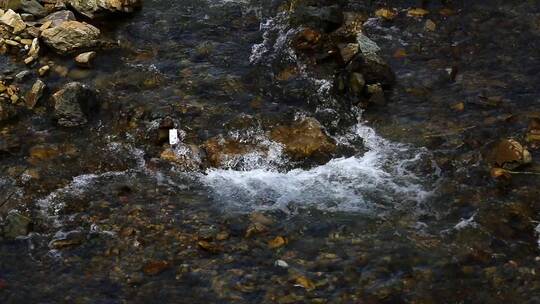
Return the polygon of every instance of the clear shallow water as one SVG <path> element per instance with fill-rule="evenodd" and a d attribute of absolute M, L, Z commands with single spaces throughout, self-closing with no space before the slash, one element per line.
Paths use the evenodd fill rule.
<path fill-rule="evenodd" d="M 335 140 L 358 147 L 358 154 L 307 169 L 290 169 L 290 162 L 259 127 L 241 133 L 229 122 L 246 114 L 259 120 L 306 115 L 302 102 L 312 101 L 327 105 L 335 103 L 325 88 L 329 81 L 310 75 L 282 43 L 288 34 L 276 20 L 278 2 L 244 1 L 154 1 L 146 1 L 145 9 L 131 18 L 119 20 L 105 34 L 121 41 L 122 48 L 99 56 L 95 68 L 82 80 L 104 92 L 105 109 L 89 128 L 72 131 L 57 130 L 44 115 L 35 114 L 15 127 L 14 133 L 27 139 L 18 153 L 0 159 L 11 174 L 0 187 L 16 194 L 13 203 L 34 219 L 30 236 L 0 243 L 0 303 L 153 303 L 158 299 L 167 303 L 225 303 L 236 302 L 287 303 L 448 303 L 535 303 L 538 299 L 538 180 L 518 176 L 505 184 L 491 181 L 481 157 L 491 141 L 507 135 L 519 136 L 526 127 L 527 119 L 537 106 L 536 56 L 528 45 L 536 43 L 538 7 L 534 2 L 457 4 L 458 16 L 449 18 L 432 15 L 439 28 L 434 34 L 424 32 L 424 21 L 400 17 L 390 24 L 373 20 L 366 25 L 369 36 L 378 42 L 399 77 L 389 104 L 372 108 L 362 114 L 362 123 L 351 129 L 328 125 Z M 187 173 L 156 161 L 163 147 L 152 142 L 160 118 L 171 116 L 176 126 L 185 132 L 184 141 L 198 143 L 219 133 L 251 138 L 269 148 L 270 157 L 255 153 L 234 161 L 233 169 L 214 169 Z M 284 66 L 297 65 L 306 84 L 303 96 L 289 96 L 274 77 Z M 46 143 L 58 148 L 63 156 L 40 162 L 26 162 L 31 146 Z M 508 100 L 504 107 L 485 107 L 469 101 L 479 93 L 498 95 L 502 90 Z M 459 63 L 461 73 L 455 83 L 444 82 L 445 68 Z M 166 261 L 167 268 L 152 276 L 143 269 L 154 261 Z M 424 137 L 473 125 L 478 126 L 469 132 L 439 137 Z M 29 177 L 19 182 L 17 173 L 22 168 L 36 170 L 40 177 Z M 316 286 L 312 291 L 298 286 L 298 277 L 306 277 Z M 353 1 L 351 7 L 368 10 L 370 17 L 377 6 Z M 286 245 L 276 249 L 268 245 L 277 235 L 286 238 Z M 466 100 L 466 111 L 457 113 L 449 107 L 458 100 Z M 507 83 L 504 89 L 492 80 L 504 70 Z M 406 48 L 409 56 L 403 60 L 393 57 L 396 48 Z M 507 121 L 488 119 L 510 113 L 517 117 Z M 55 242 L 71 237 L 71 245 L 56 248 Z M 405 1 L 394 4 L 404 10 L 417 3 Z M 51 82 L 51 91 L 64 80 L 55 77 Z M 259 108 L 250 106 L 255 99 L 263 101 Z M 277 260 L 284 261 L 289 267 L 275 266 Z M 69 66 L 72 60 L 54 58 Z M 314 112 L 331 111 L 321 107 Z"/>

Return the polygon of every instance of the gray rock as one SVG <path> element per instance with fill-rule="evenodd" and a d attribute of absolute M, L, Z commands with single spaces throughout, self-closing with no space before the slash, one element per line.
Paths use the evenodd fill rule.
<path fill-rule="evenodd" d="M 357 39 L 359 48 L 362 53 L 366 55 L 371 54 L 375 54 L 379 52 L 381 50 L 379 46 L 373 41 L 366 36 L 362 34 L 358 34 Z"/>
<path fill-rule="evenodd" d="M 51 21 L 52 22 L 51 27 L 55 27 L 60 25 L 61 24 L 66 21 L 76 21 L 76 19 L 74 13 L 70 11 L 66 10 L 62 10 L 53 13 L 39 20 L 39 23 L 45 23 L 49 21 Z"/>
<path fill-rule="evenodd" d="M 100 30 L 92 25 L 83 22 L 73 21 L 66 21 L 55 27 L 47 29 L 42 32 L 42 38 L 45 43 L 59 54 L 68 54 L 76 51 L 93 47 L 97 45 L 100 34 Z"/>
<path fill-rule="evenodd" d="M 31 14 L 37 17 L 42 17 L 47 15 L 47 11 L 38 1 L 34 0 L 21 0 L 21 7 L 20 9 L 24 12 Z"/>
<path fill-rule="evenodd" d="M 74 127 L 83 125 L 88 122 L 88 116 L 97 110 L 97 104 L 94 91 L 79 82 L 73 82 L 67 84 L 59 91 L 53 95 L 55 114 L 58 124 L 65 127 Z"/>
<path fill-rule="evenodd" d="M 18 82 L 23 82 L 32 72 L 28 70 L 23 70 L 15 75 L 15 81 Z"/>

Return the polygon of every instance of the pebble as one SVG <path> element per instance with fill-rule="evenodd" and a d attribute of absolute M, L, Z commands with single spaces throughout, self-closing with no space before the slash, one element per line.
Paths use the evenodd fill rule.
<path fill-rule="evenodd" d="M 38 73 L 40 76 L 44 76 L 50 69 L 51 68 L 47 65 L 44 66 L 40 68 L 39 67 Z"/>
<path fill-rule="evenodd" d="M 287 268 L 289 267 L 288 263 L 282 260 L 276 260 L 274 264 L 276 267 Z"/>
<path fill-rule="evenodd" d="M 94 51 L 92 51 L 88 52 L 82 53 L 75 57 L 75 60 L 78 65 L 85 67 L 89 67 L 96 56 L 98 54 Z"/>

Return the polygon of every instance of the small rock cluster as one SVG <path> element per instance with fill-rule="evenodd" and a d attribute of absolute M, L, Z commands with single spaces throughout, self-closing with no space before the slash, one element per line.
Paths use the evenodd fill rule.
<path fill-rule="evenodd" d="M 84 68 L 89 68 L 97 54 L 93 49 L 101 45 L 101 31 L 96 27 L 88 23 L 77 20 L 73 11 L 91 18 L 97 17 L 106 13 L 131 12 L 141 6 L 141 0 L 110 0 L 80 1 L 68 0 L 64 1 L 50 0 L 5 0 L 0 2 L 0 54 L 13 55 L 35 71 L 39 77 L 45 77 L 51 69 L 61 76 L 66 76 L 68 72 L 66 68 L 61 66 L 56 66 L 41 55 L 45 52 L 43 46 L 62 56 L 73 56 L 77 65 Z M 33 109 L 42 97 L 47 86 L 42 79 L 38 79 L 24 95 L 17 83 L 32 74 L 32 70 L 24 70 L 13 77 L 3 77 L 0 81 L 0 121 L 13 118 L 17 113 L 17 106 L 25 106 L 29 109 Z M 60 126 L 75 126 L 87 121 L 80 115 L 81 111 L 75 111 L 70 119 L 65 117 L 65 102 L 55 106 Z M 66 90 L 71 90 L 70 85 L 57 94 L 63 95 Z"/>
<path fill-rule="evenodd" d="M 390 88 L 396 80 L 391 68 L 378 54 L 380 50 L 379 46 L 364 33 L 362 24 L 366 21 L 363 15 L 353 12 L 347 12 L 337 4 L 327 5 L 312 1 L 301 2 L 293 11 L 291 23 L 301 27 L 292 42 L 292 46 L 298 56 L 308 67 L 309 72 L 316 75 L 321 75 L 326 79 L 334 79 L 333 91 L 353 105 L 357 105 L 361 107 L 384 102 L 384 89 Z"/>

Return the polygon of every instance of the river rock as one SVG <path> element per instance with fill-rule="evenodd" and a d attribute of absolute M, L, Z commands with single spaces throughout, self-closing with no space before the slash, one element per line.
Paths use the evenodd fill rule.
<path fill-rule="evenodd" d="M 38 1 L 34 0 L 21 0 L 20 3 L 21 3 L 21 7 L 20 9 L 24 12 L 28 13 L 35 16 L 36 17 L 42 17 L 46 15 L 47 15 L 47 10 Z"/>
<path fill-rule="evenodd" d="M 42 32 L 42 37 L 45 43 L 59 54 L 68 54 L 83 49 L 87 49 L 96 46 L 100 33 L 99 29 L 87 23 L 75 21 L 66 21 L 55 27 L 47 29 Z"/>
<path fill-rule="evenodd" d="M 77 246 L 83 243 L 85 239 L 85 235 L 80 231 L 74 230 L 76 231 L 62 232 L 57 232 L 54 237 L 49 243 L 49 248 L 54 249 L 62 249 L 68 247 L 72 247 Z"/>
<path fill-rule="evenodd" d="M 46 24 L 50 25 L 42 29 L 43 30 L 44 30 L 50 27 L 54 27 L 58 26 L 64 22 L 67 21 L 76 21 L 75 15 L 70 11 L 66 10 L 62 10 L 53 13 L 41 19 L 39 23 L 46 25 Z"/>
<path fill-rule="evenodd" d="M 31 220 L 25 216 L 16 211 L 10 211 L 6 217 L 3 231 L 4 233 L 4 237 L 8 239 L 14 239 L 20 236 L 24 236 L 28 234 L 31 222 Z"/>
<path fill-rule="evenodd" d="M 395 75 L 391 68 L 378 54 L 372 53 L 363 53 L 362 56 L 358 56 L 353 59 L 347 68 L 349 71 L 361 73 L 364 77 L 367 84 L 371 84 L 380 83 L 384 87 L 389 87 L 395 83 Z"/>
<path fill-rule="evenodd" d="M 181 143 L 174 148 L 165 149 L 160 155 L 161 159 L 165 160 L 174 164 L 186 171 L 194 171 L 199 169 L 201 165 L 201 151 L 197 146 L 193 145 L 189 145 Z"/>
<path fill-rule="evenodd" d="M 202 146 L 206 154 L 209 165 L 213 167 L 230 167 L 235 165 L 237 159 L 248 153 L 255 152 L 266 153 L 260 148 L 253 144 L 241 142 L 233 139 L 217 136 L 206 141 Z"/>
<path fill-rule="evenodd" d="M 109 13 L 113 12 L 128 13 L 132 12 L 142 6 L 142 0 L 66 0 L 65 2 L 78 12 L 90 18 L 94 18 L 95 16 L 99 14 L 108 12 Z"/>
<path fill-rule="evenodd" d="M 350 62 L 353 57 L 358 53 L 359 49 L 359 45 L 355 43 L 347 43 L 345 44 L 339 44 L 337 45 L 340 52 L 341 57 L 344 63 L 346 63 Z"/>
<path fill-rule="evenodd" d="M 45 84 L 42 80 L 38 79 L 34 84 L 31 89 L 26 96 L 25 100 L 27 108 L 32 109 L 33 109 L 41 97 L 42 97 L 44 90 L 46 86 Z"/>
<path fill-rule="evenodd" d="M 297 122 L 296 122 L 289 126 L 280 126 L 273 129 L 270 134 L 271 139 L 282 144 L 284 147 L 284 151 L 293 159 L 299 161 L 305 160 L 308 158 L 324 159 L 326 161 L 329 157 L 336 149 L 336 145 L 332 139 L 325 133 L 321 124 L 315 118 L 306 118 Z"/>
<path fill-rule="evenodd" d="M 512 170 L 524 165 L 528 164 L 532 162 L 532 158 L 530 152 L 517 141 L 513 139 L 504 139 L 499 142 L 492 151 L 491 160 L 494 165 L 502 168 Z"/>
<path fill-rule="evenodd" d="M 30 48 L 27 55 L 30 57 L 35 58 L 39 57 L 40 47 L 38 38 L 34 38 L 32 41 Z"/>
<path fill-rule="evenodd" d="M 78 65 L 84 67 L 88 67 L 91 65 L 92 61 L 96 56 L 97 53 L 95 51 L 92 51 L 88 52 L 82 53 L 75 57 L 75 60 Z"/>
<path fill-rule="evenodd" d="M 303 5 L 299 4 L 301 5 L 293 12 L 292 19 L 292 23 L 296 25 L 302 24 L 303 25 L 307 25 L 314 28 L 320 29 L 326 32 L 330 32 L 338 28 L 342 25 L 344 18 L 343 11 L 338 5 L 326 6 L 321 7 L 308 5 Z"/>
<path fill-rule="evenodd" d="M 0 18 L 0 22 L 9 26 L 13 29 L 13 34 L 17 34 L 23 31 L 26 27 L 27 26 L 25 22 L 23 21 L 21 16 L 13 11 L 13 10 L 9 9 L 8 11 L 3 14 Z"/>
<path fill-rule="evenodd" d="M 73 82 L 64 86 L 60 91 L 56 92 L 53 96 L 55 112 L 56 117 L 60 126 L 69 127 L 74 127 L 83 125 L 87 123 L 88 115 L 97 109 L 97 104 L 94 92 L 86 86 L 77 82 Z"/>

